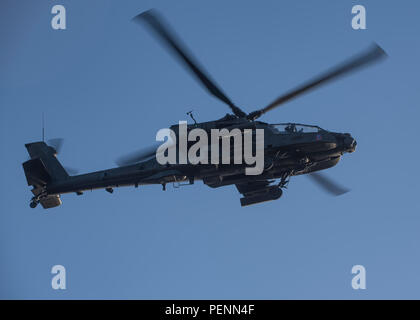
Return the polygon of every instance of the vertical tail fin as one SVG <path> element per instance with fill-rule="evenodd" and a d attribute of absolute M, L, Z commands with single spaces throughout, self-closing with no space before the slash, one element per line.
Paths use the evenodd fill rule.
<path fill-rule="evenodd" d="M 39 159 L 41 162 L 46 172 L 50 178 L 48 182 L 66 179 L 68 175 L 66 171 L 56 157 L 57 152 L 54 148 L 49 146 L 44 142 L 37 142 L 31 143 L 25 145 L 32 160 Z"/>
<path fill-rule="evenodd" d="M 30 203 L 31 208 L 35 208 L 39 202 L 46 209 L 55 207 L 61 205 L 61 200 L 59 195 L 53 194 L 48 194 L 47 187 L 49 183 L 66 179 L 69 177 L 66 171 L 55 156 L 57 152 L 53 147 L 49 146 L 44 142 L 37 142 L 31 143 L 25 145 L 29 154 L 31 159 L 23 163 L 23 167 L 28 185 L 33 186 L 32 192 L 34 195 Z"/>

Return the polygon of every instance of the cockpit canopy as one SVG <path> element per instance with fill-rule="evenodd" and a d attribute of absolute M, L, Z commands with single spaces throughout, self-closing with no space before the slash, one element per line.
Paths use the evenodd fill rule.
<path fill-rule="evenodd" d="M 318 126 L 294 123 L 280 123 L 278 124 L 270 124 L 270 128 L 276 133 L 291 133 L 295 132 L 298 133 L 303 132 L 305 133 L 326 131 Z"/>

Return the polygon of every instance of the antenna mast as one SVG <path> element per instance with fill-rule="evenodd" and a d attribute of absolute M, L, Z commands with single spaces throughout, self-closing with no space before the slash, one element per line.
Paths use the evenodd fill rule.
<path fill-rule="evenodd" d="M 45 119 L 44 112 L 42 112 L 42 141 L 45 142 Z"/>

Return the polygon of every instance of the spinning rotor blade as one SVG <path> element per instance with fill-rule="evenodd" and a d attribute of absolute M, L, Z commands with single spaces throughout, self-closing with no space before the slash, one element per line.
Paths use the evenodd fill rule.
<path fill-rule="evenodd" d="M 145 160 L 153 157 L 156 156 L 157 150 L 160 145 L 162 145 L 162 143 L 160 143 L 156 142 L 155 144 L 140 150 L 131 153 L 124 156 L 120 157 L 116 160 L 116 164 L 121 167 L 130 165 L 141 162 Z M 170 142 L 172 143 L 168 146 L 169 148 L 176 147 L 176 143 Z"/>
<path fill-rule="evenodd" d="M 241 117 L 245 117 L 246 115 L 243 111 L 232 103 L 232 102 L 223 92 L 193 57 L 191 53 L 182 45 L 180 40 L 166 27 L 162 17 L 159 17 L 158 13 L 154 10 L 149 10 L 134 17 L 133 20 L 140 22 L 146 22 L 148 26 L 152 29 L 164 44 L 171 49 L 174 54 L 180 59 L 207 89 L 210 93 L 228 105 L 236 116 Z"/>
<path fill-rule="evenodd" d="M 329 178 L 328 178 L 324 175 L 318 172 L 314 172 L 307 175 L 325 191 L 333 195 L 337 196 L 341 195 L 350 191 L 350 190 L 341 186 L 340 186 L 334 182 Z"/>
<path fill-rule="evenodd" d="M 61 138 L 55 138 L 47 141 L 49 145 L 55 149 L 58 155 L 60 153 L 63 143 L 64 140 Z"/>
<path fill-rule="evenodd" d="M 131 153 L 124 156 L 120 157 L 116 160 L 116 164 L 121 167 L 137 163 L 141 161 L 151 157 L 155 154 L 157 149 L 159 145 L 153 145 L 137 151 Z"/>
<path fill-rule="evenodd" d="M 296 97 L 332 80 L 334 80 L 342 76 L 350 73 L 362 67 L 378 61 L 386 57 L 387 55 L 383 49 L 375 43 L 373 46 L 363 53 L 348 60 L 313 79 L 281 96 L 264 108 L 250 113 L 247 118 L 251 120 L 255 120 L 265 113 L 275 108 Z"/>
<path fill-rule="evenodd" d="M 48 140 L 48 145 L 54 148 L 57 154 L 59 154 L 61 150 L 63 145 L 64 139 L 60 138 L 54 138 Z M 79 170 L 69 167 L 65 166 L 64 168 L 69 175 L 77 175 L 79 171 Z"/>
<path fill-rule="evenodd" d="M 158 147 L 162 145 L 162 142 L 157 142 L 153 145 L 148 147 L 121 157 L 116 160 L 116 164 L 121 167 L 122 166 L 126 166 L 141 162 L 147 159 L 151 158 L 155 156 L 163 153 L 163 151 L 157 152 Z M 219 145 L 219 139 L 214 145 L 213 143 L 203 146 L 202 147 L 202 152 L 211 152 L 211 148 L 215 145 L 217 149 Z M 238 133 L 228 133 L 226 134 L 224 133 L 220 135 L 221 141 L 224 139 L 229 139 L 236 136 Z M 167 146 L 168 150 L 172 149 L 177 147 L 176 140 L 171 139 L 170 137 L 170 141 Z M 177 153 L 181 153 L 181 150 L 176 150 Z"/>

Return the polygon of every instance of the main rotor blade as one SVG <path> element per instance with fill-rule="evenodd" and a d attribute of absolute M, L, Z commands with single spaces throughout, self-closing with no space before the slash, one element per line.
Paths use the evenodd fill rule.
<path fill-rule="evenodd" d="M 156 151 L 160 144 L 157 144 L 150 146 L 140 150 L 136 151 L 124 156 L 120 157 L 116 160 L 116 164 L 121 167 L 121 166 L 125 166 L 134 164 L 142 161 L 146 159 L 150 158 L 156 154 Z"/>
<path fill-rule="evenodd" d="M 158 153 L 158 149 L 162 144 L 162 142 L 156 142 L 154 144 L 139 150 L 130 153 L 124 156 L 120 157 L 116 160 L 116 164 L 121 167 L 135 164 L 152 158 L 163 154 L 166 151 L 159 150 Z M 176 148 L 177 146 L 174 140 L 170 139 L 172 140 L 165 142 L 167 143 L 166 147 L 169 149 Z"/>
<path fill-rule="evenodd" d="M 208 90 L 211 94 L 227 104 L 232 109 L 233 113 L 239 117 L 245 117 L 246 115 L 243 111 L 232 103 L 232 102 L 223 92 L 193 57 L 192 55 L 176 36 L 165 24 L 162 17 L 154 10 L 149 10 L 142 13 L 132 19 L 138 22 L 146 22 L 148 26 L 152 29 L 164 44 L 172 50 L 172 51 L 189 69 Z"/>
<path fill-rule="evenodd" d="M 265 113 L 275 108 L 296 97 L 332 80 L 334 80 L 340 77 L 355 71 L 360 68 L 387 57 L 387 55 L 381 47 L 374 43 L 371 48 L 364 52 L 332 68 L 326 72 L 318 76 L 298 87 L 281 96 L 264 108 L 250 113 L 247 117 L 252 120 L 255 120 Z"/>
<path fill-rule="evenodd" d="M 307 175 L 324 190 L 333 195 L 337 196 L 341 195 L 350 191 L 350 190 L 346 188 L 339 185 L 329 178 L 319 172 L 314 172 Z"/>

